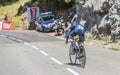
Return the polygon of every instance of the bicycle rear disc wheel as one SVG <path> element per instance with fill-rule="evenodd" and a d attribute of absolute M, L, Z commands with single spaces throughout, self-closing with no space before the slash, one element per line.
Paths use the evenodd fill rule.
<path fill-rule="evenodd" d="M 76 52 L 73 52 L 73 49 L 72 44 L 69 49 L 69 56 L 71 64 L 76 64 L 76 59 L 77 61 L 76 56 Z"/>
<path fill-rule="evenodd" d="M 77 58 L 79 61 L 81 67 L 84 68 L 86 63 L 86 53 L 84 47 L 83 48 L 82 52 L 79 52 L 80 56 L 79 54 L 79 58 Z"/>

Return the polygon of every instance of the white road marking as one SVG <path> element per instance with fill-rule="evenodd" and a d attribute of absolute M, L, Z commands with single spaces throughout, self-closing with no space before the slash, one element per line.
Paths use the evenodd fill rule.
<path fill-rule="evenodd" d="M 18 39 L 16 39 L 16 41 L 20 42 L 24 42 L 22 40 Z"/>
<path fill-rule="evenodd" d="M 80 75 L 80 74 L 69 68 L 66 68 L 67 70 L 75 75 Z"/>
<path fill-rule="evenodd" d="M 56 59 L 52 57 L 50 57 L 51 60 L 60 65 L 63 65 L 63 63 L 62 63 Z M 81 75 L 70 68 L 66 68 L 67 70 L 75 75 Z M 14 38 L 15 37 L 8 37 L 9 38 L 15 40 L 19 42 L 23 42 L 22 40 Z M 40 52 L 44 55 L 47 56 L 49 55 L 45 52 L 41 50 Z M 37 50 L 40 49 L 35 46 L 31 45 L 31 47 Z M 26 42 L 25 41 L 24 44 L 29 46 L 30 44 Z M 5 37 L 7 37 L 6 35 L 0 35 L 0 36 Z M 56 37 L 59 39 L 65 40 L 62 38 Z"/>
<path fill-rule="evenodd" d="M 35 46 L 30 46 L 33 48 L 37 50 L 40 49 Z"/>
<path fill-rule="evenodd" d="M 61 65 L 63 65 L 63 63 L 62 63 L 56 59 L 52 57 L 49 58 L 58 64 Z"/>
<path fill-rule="evenodd" d="M 10 39 L 15 40 L 17 38 L 11 37 L 7 37 Z"/>
<path fill-rule="evenodd" d="M 40 51 L 43 55 L 48 56 L 48 54 L 46 52 L 42 51 Z"/>
<path fill-rule="evenodd" d="M 0 35 L 0 36 L 4 37 L 8 37 L 5 35 Z"/>
<path fill-rule="evenodd" d="M 26 45 L 31 45 L 29 43 L 25 42 L 23 43 Z"/>

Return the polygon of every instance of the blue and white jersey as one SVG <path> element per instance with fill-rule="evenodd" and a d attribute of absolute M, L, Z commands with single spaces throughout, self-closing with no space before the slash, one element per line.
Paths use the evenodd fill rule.
<path fill-rule="evenodd" d="M 75 30 L 73 29 L 78 30 L 78 29 L 84 31 L 84 27 L 83 26 L 79 24 L 77 24 L 73 23 L 75 24 L 71 23 L 70 31 L 71 31 Z"/>

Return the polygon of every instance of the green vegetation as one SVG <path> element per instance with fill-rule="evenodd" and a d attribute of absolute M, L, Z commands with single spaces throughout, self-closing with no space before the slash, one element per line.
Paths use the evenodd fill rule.
<path fill-rule="evenodd" d="M 33 3 L 38 2 L 38 7 L 39 5 L 41 10 L 43 9 L 41 8 L 51 10 L 53 11 L 57 9 L 57 10 L 64 9 L 65 10 L 73 6 L 74 4 L 74 2 L 70 2 L 71 0 L 68 2 L 66 2 L 62 0 L 11 0 L 7 1 L 9 0 L 5 0 L 1 2 L 0 3 L 0 12 L 1 10 L 0 15 L 3 15 L 7 13 L 8 17 L 9 20 L 13 20 L 11 21 L 13 22 L 12 29 L 16 29 L 14 28 L 17 27 L 18 24 L 22 17 L 18 15 L 18 11 L 19 12 L 21 11 L 17 9 L 21 6 L 19 5 L 22 5 L 26 2 L 32 1 L 30 2 Z"/>
<path fill-rule="evenodd" d="M 22 16 L 14 16 L 12 19 L 13 25 L 12 26 L 12 30 L 14 30 L 18 25 L 18 24 L 21 20 Z M 13 14 L 15 14 L 13 15 L 17 14 L 17 10 L 15 11 L 14 12 Z"/>
<path fill-rule="evenodd" d="M 4 15 L 6 12 L 8 16 L 8 20 L 11 20 L 13 24 L 12 27 L 12 29 L 15 29 L 20 21 L 22 17 L 20 16 L 16 16 L 16 15 L 18 11 L 18 7 L 19 9 L 20 5 L 22 5 L 26 2 L 31 1 L 29 0 L 20 0 L 16 2 L 5 2 L 5 6 L 2 5 L 4 4 L 0 4 L 0 15 Z"/>
<path fill-rule="evenodd" d="M 43 7 L 44 6 L 46 6 L 50 8 L 59 9 L 67 9 L 71 7 L 76 3 L 74 1 L 76 0 L 31 0 L 32 3 L 36 2 L 40 3 L 38 4 Z"/>
<path fill-rule="evenodd" d="M 4 6 L 0 4 L 0 15 L 3 14 L 5 13 L 3 12 L 13 11 L 11 10 L 15 11 L 13 10 L 18 9 L 20 5 L 22 5 L 26 2 L 31 1 L 29 0 L 20 0 L 17 2 L 12 3 L 10 2 L 6 2 L 6 5 Z"/>
<path fill-rule="evenodd" d="M 21 16 L 17 16 L 13 18 L 12 21 L 13 21 L 12 30 L 14 30 L 17 26 L 21 19 Z"/>
<path fill-rule="evenodd" d="M 13 4 L 14 3 L 20 1 L 18 0 L 0 0 L 0 5 L 4 6 Z"/>
<path fill-rule="evenodd" d="M 65 0 L 66 4 L 67 3 L 71 2 L 71 0 Z"/>

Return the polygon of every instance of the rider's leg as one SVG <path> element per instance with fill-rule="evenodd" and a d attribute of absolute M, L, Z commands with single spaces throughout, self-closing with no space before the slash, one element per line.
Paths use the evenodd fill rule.
<path fill-rule="evenodd" d="M 77 35 L 76 30 L 73 30 L 70 35 L 70 37 L 69 35 L 70 41 L 71 43 L 74 48 L 74 50 L 78 50 L 78 47 L 76 45 L 76 41 L 75 43 L 74 36 L 76 36 Z"/>
<path fill-rule="evenodd" d="M 84 46 L 84 42 L 85 38 L 83 33 L 81 36 L 80 34 L 79 40 L 80 46 Z"/>
<path fill-rule="evenodd" d="M 78 49 L 76 45 L 76 42 L 75 42 L 73 37 L 71 35 L 70 37 L 70 41 L 75 51 L 76 50 Z"/>
<path fill-rule="evenodd" d="M 80 48 L 81 52 L 80 50 L 81 53 L 84 47 L 84 39 L 85 41 L 84 33 L 80 36 L 79 40 Z"/>
<path fill-rule="evenodd" d="M 80 42 L 80 46 L 84 46 L 84 41 L 82 42 Z"/>

